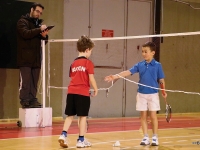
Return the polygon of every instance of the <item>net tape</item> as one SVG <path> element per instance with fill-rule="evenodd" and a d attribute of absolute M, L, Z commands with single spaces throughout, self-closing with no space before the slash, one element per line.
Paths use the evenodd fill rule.
<path fill-rule="evenodd" d="M 171 36 L 169 37 L 176 36 L 182 36 L 195 35 L 199 35 L 200 33 L 200 31 L 195 31 L 197 32 L 188 32 L 176 33 L 162 34 L 150 35 L 146 35 L 132 36 L 120 37 L 104 38 L 106 37 L 102 38 L 91 38 L 91 40 L 96 41 L 111 40 L 121 40 L 134 39 L 145 38 L 160 37 L 167 37 Z M 79 39 L 51 39 L 47 41 L 51 42 L 69 42 L 76 41 Z"/>
<path fill-rule="evenodd" d="M 184 93 L 187 94 L 193 94 L 200 95 L 200 93 L 196 92 L 189 92 L 177 90 L 171 90 L 158 88 L 154 87 L 139 83 L 136 82 L 128 79 L 119 75 L 120 74 L 115 74 L 118 76 L 123 79 L 132 83 L 136 83 L 135 84 L 147 87 L 154 89 L 160 90 L 164 90 L 170 92 Z"/>
<path fill-rule="evenodd" d="M 116 74 L 116 75 L 125 80 L 132 83 L 143 86 L 148 87 L 154 89 L 160 90 L 164 90 L 170 92 L 182 93 L 189 94 L 200 95 L 200 93 L 196 92 L 191 92 L 176 90 L 171 90 L 158 88 L 154 87 L 139 83 L 134 81 L 121 76 L 118 74 Z M 109 92 L 109 91 L 113 86 L 114 84 L 112 80 L 112 83 L 110 87 L 106 88 L 100 88 L 98 89 L 99 91 L 104 90 L 108 92 Z M 49 88 L 63 89 L 67 89 L 67 87 L 63 87 L 49 86 Z M 90 89 L 90 91 L 95 91 L 92 89 Z"/>

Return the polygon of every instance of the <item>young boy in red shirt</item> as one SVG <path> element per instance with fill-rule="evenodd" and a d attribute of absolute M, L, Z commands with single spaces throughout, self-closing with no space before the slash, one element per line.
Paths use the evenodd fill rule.
<path fill-rule="evenodd" d="M 79 55 L 78 56 L 71 65 L 69 75 L 71 79 L 70 83 L 68 87 L 68 91 L 67 95 L 65 113 L 67 116 L 64 125 L 63 130 L 58 140 L 60 144 L 61 147 L 66 148 L 68 147 L 67 138 L 67 132 L 75 115 L 79 116 L 79 137 L 78 137 L 76 146 L 77 148 L 90 147 L 91 143 L 87 141 L 84 137 L 86 126 L 86 118 L 88 115 L 89 110 L 90 106 L 90 93 L 89 92 L 90 88 L 90 84 L 91 84 L 94 90 L 94 92 L 92 96 L 96 96 L 98 92 L 98 90 L 94 76 L 94 66 L 92 62 L 88 59 L 91 55 L 94 44 L 92 40 L 86 36 L 81 36 L 81 37 L 77 42 L 77 50 L 79 51 Z"/>

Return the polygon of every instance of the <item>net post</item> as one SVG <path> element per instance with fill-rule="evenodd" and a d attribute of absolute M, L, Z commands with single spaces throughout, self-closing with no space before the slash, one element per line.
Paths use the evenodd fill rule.
<path fill-rule="evenodd" d="M 47 75 L 48 73 L 47 82 L 47 96 L 49 100 L 49 108 L 50 106 L 50 87 L 49 89 L 50 83 L 50 40 L 48 43 L 48 50 L 47 48 L 48 54 L 48 66 L 47 69 L 48 67 Z"/>
<path fill-rule="evenodd" d="M 41 103 L 43 104 L 42 107 L 43 105 L 42 109 L 42 113 L 43 117 L 42 122 L 42 127 L 45 127 L 44 121 L 45 115 L 44 117 L 45 112 L 44 114 L 45 108 L 44 110 L 45 106 L 45 102 L 46 92 L 46 86 L 45 88 L 46 83 L 45 70 L 45 40 L 42 40 L 42 98 L 43 102 Z"/>

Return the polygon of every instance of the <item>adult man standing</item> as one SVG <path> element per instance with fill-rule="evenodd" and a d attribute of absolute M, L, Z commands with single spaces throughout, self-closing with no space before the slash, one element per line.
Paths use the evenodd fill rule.
<path fill-rule="evenodd" d="M 38 3 L 34 3 L 31 7 L 30 13 L 26 14 L 25 16 L 21 16 L 17 23 L 17 64 L 19 68 L 20 72 L 20 78 L 19 93 L 20 103 L 22 106 L 22 108 L 39 108 L 42 106 L 41 105 L 36 97 L 37 93 L 37 86 L 39 78 L 41 65 L 41 40 L 48 40 L 48 30 L 45 30 L 47 26 L 46 25 L 42 25 L 43 20 L 39 19 L 45 7 Z"/>

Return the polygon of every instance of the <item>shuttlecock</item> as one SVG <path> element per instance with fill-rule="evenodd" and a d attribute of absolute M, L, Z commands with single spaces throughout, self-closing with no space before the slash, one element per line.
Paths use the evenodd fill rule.
<path fill-rule="evenodd" d="M 121 142 L 117 141 L 112 145 L 115 147 L 119 147 L 120 145 L 120 143 Z"/>

